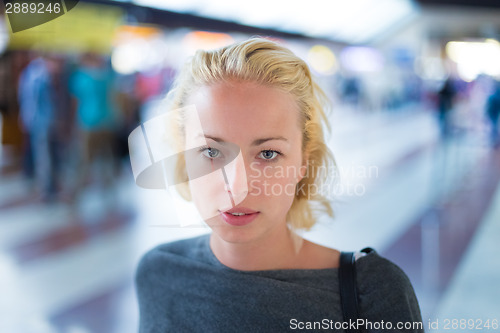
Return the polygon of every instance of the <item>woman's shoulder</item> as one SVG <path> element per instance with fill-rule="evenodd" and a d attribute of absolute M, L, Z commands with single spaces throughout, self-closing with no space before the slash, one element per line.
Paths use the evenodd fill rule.
<path fill-rule="evenodd" d="M 392 322 L 405 321 L 421 322 L 421 314 L 417 298 L 409 278 L 399 266 L 390 260 L 379 255 L 376 251 L 373 251 L 356 260 L 356 267 L 357 281 L 361 311 L 366 318 L 377 321 L 381 319 Z"/>
<path fill-rule="evenodd" d="M 412 288 L 410 280 L 403 270 L 395 263 L 388 259 L 382 256 L 376 251 L 372 249 L 367 249 L 366 252 L 361 252 L 362 254 L 356 261 L 356 270 L 359 285 L 368 287 L 371 286 L 378 288 L 381 286 L 387 286 L 391 288 Z"/>

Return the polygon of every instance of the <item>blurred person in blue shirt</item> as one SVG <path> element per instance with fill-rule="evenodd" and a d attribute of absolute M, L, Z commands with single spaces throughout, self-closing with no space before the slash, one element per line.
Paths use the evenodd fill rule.
<path fill-rule="evenodd" d="M 69 90 L 76 103 L 76 113 L 78 137 L 80 146 L 79 153 L 80 167 L 79 178 L 76 185 L 78 190 L 88 181 L 91 174 L 91 166 L 98 166 L 98 181 L 109 186 L 113 178 L 114 164 L 114 147 L 116 124 L 116 115 L 113 98 L 113 86 L 114 76 L 112 71 L 101 56 L 93 53 L 83 54 L 80 64 L 70 77 Z"/>
<path fill-rule="evenodd" d="M 26 156 L 28 160 L 32 157 L 33 161 L 35 183 L 39 189 L 43 200 L 49 200 L 54 198 L 57 186 L 55 165 L 56 147 L 56 135 L 55 131 L 56 115 L 56 96 L 53 84 L 53 73 L 56 71 L 57 65 L 56 61 L 47 55 L 42 56 L 36 56 L 21 73 L 18 86 L 18 96 L 20 108 L 20 125 L 27 138 L 29 147 L 25 153 L 32 156 Z"/>
<path fill-rule="evenodd" d="M 491 123 L 491 142 L 492 146 L 496 148 L 500 146 L 499 133 L 498 125 L 500 114 L 500 81 L 497 81 L 493 93 L 489 97 L 486 104 L 487 112 L 488 117 Z"/>

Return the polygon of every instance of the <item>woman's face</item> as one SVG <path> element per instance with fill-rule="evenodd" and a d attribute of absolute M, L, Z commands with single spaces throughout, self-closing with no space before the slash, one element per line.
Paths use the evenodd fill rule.
<path fill-rule="evenodd" d="M 286 215 L 293 202 L 297 184 L 303 176 L 302 134 L 299 122 L 299 110 L 292 96 L 278 89 L 251 82 L 236 81 L 200 87 L 190 97 L 187 104 L 195 104 L 197 116 L 188 116 L 186 122 L 186 144 L 190 147 L 200 147 L 200 137 L 207 144 L 198 149 L 192 149 L 186 156 L 186 168 L 190 179 L 189 185 L 193 200 L 202 217 L 218 236 L 228 242 L 246 242 L 270 235 L 281 228 L 286 228 Z"/>

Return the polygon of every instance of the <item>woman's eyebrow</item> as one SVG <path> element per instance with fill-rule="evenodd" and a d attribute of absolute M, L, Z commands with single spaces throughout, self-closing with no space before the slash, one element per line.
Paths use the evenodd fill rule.
<path fill-rule="evenodd" d="M 258 146 L 268 141 L 275 140 L 279 140 L 287 142 L 289 141 L 285 138 L 281 136 L 277 136 L 279 137 L 271 137 L 259 139 L 257 139 L 252 142 L 252 146 Z"/>
<path fill-rule="evenodd" d="M 208 135 L 205 135 L 200 133 L 200 134 L 197 135 L 196 138 L 202 137 L 213 140 L 214 141 L 221 143 L 224 143 L 225 141 L 223 139 L 216 137 Z"/>
<path fill-rule="evenodd" d="M 287 140 L 286 138 L 281 136 L 276 136 L 278 137 L 269 137 L 265 138 L 257 139 L 254 140 L 251 145 L 254 146 L 258 146 L 268 141 L 275 140 L 279 140 L 283 141 L 288 142 L 288 138 Z M 208 139 L 210 139 L 219 143 L 223 143 L 226 142 L 226 141 L 218 137 L 213 136 L 204 134 L 206 135 L 199 134 L 198 137 L 204 137 Z"/>

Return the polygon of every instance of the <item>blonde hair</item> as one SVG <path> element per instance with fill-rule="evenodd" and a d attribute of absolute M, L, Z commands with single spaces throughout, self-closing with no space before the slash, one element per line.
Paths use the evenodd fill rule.
<path fill-rule="evenodd" d="M 303 136 L 302 151 L 304 156 L 308 156 L 306 175 L 296 186 L 303 191 L 296 191 L 295 197 L 286 219 L 293 229 L 310 229 L 316 222 L 315 212 L 325 212 L 330 216 L 334 216 L 330 201 L 318 189 L 328 181 L 329 174 L 315 172 L 315 168 L 335 167 L 335 162 L 332 154 L 325 143 L 322 123 L 330 130 L 325 112 L 327 101 L 326 97 L 321 89 L 314 81 L 307 64 L 288 49 L 270 40 L 262 38 L 252 38 L 245 41 L 233 44 L 214 51 L 198 51 L 186 65 L 181 72 L 176 81 L 174 88 L 170 93 L 172 110 L 184 107 L 188 98 L 198 87 L 231 80 L 238 80 L 249 81 L 280 89 L 291 94 L 295 99 L 299 108 Z M 191 200 L 191 194 L 187 184 L 188 178 L 186 172 L 184 157 L 180 157 L 175 168 L 176 187 L 179 194 L 187 200 Z M 184 137 L 183 120 L 178 118 L 176 128 L 172 129 L 177 137 Z M 313 194 L 312 189 L 317 189 Z"/>

